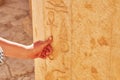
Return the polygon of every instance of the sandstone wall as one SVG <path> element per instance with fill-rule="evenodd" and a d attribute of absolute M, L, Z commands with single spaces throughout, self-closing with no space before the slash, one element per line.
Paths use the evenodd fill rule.
<path fill-rule="evenodd" d="M 39 39 L 43 40 L 47 38 L 48 36 L 53 35 L 54 39 L 53 44 L 52 43 L 54 52 L 47 60 L 36 59 L 35 62 L 36 67 L 35 71 L 36 80 L 120 80 L 120 41 L 119 43 L 120 33 L 120 1 L 118 0 L 40 0 L 32 0 L 32 8 L 34 31 L 34 40 L 38 40 Z"/>

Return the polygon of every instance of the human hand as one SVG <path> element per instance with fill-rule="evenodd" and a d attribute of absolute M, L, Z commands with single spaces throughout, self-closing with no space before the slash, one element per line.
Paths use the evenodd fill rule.
<path fill-rule="evenodd" d="M 45 58 L 51 54 L 52 52 L 52 48 L 51 44 L 53 40 L 53 37 L 52 36 L 50 37 L 45 41 L 39 41 L 35 42 L 33 46 L 34 46 L 33 49 L 32 58 Z"/>

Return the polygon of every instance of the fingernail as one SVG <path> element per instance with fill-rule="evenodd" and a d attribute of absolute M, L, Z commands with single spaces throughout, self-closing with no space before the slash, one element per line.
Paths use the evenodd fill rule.
<path fill-rule="evenodd" d="M 53 40 L 53 36 L 50 36 L 49 39 L 52 40 Z"/>

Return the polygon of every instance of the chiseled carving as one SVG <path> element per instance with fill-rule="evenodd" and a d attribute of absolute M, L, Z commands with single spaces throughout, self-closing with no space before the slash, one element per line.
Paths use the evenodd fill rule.
<path fill-rule="evenodd" d="M 49 11 L 48 13 L 47 24 L 48 25 L 54 26 L 55 17 L 55 13 L 53 11 Z"/>
<path fill-rule="evenodd" d="M 67 13 L 67 7 L 64 2 L 64 0 L 48 0 L 47 2 L 46 9 L 55 10 L 53 11 L 59 12 L 63 12 Z"/>
<path fill-rule="evenodd" d="M 65 0 L 45 0 L 44 11 L 45 15 L 44 19 L 45 17 L 45 25 L 46 29 L 50 29 L 51 30 L 50 34 L 53 35 L 54 40 L 55 40 L 53 44 L 53 51 L 54 49 L 52 56 L 51 54 L 49 58 L 53 64 L 50 64 L 52 65 L 47 67 L 55 67 L 51 69 L 50 69 L 46 76 L 45 80 L 60 80 L 58 79 L 66 80 L 70 80 L 66 78 L 68 77 L 68 74 L 66 74 L 70 71 L 69 68 L 70 70 L 69 65 L 70 67 L 69 63 L 71 62 L 65 63 L 68 62 L 64 60 L 70 60 L 65 58 L 69 58 L 64 54 L 68 54 L 68 53 L 70 49 L 69 44 L 70 38 L 68 37 L 70 37 L 68 33 L 69 28 L 66 28 L 71 26 L 68 26 L 68 25 L 70 21 L 67 21 L 69 16 L 68 15 L 67 7 L 64 1 Z M 60 66 L 58 66 L 58 64 L 54 62 L 54 61 L 58 60 L 57 62 L 60 62 Z M 61 68 L 62 66 L 62 70 Z"/>
<path fill-rule="evenodd" d="M 68 37 L 69 37 L 68 34 L 67 28 L 65 20 L 65 18 L 63 18 L 61 22 L 60 34 L 59 35 L 60 39 L 60 43 L 61 51 L 64 52 L 68 52 L 69 50 Z"/>

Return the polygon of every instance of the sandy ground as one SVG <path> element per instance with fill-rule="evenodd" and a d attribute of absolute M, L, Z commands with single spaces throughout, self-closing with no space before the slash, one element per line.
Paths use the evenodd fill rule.
<path fill-rule="evenodd" d="M 29 31 L 32 31 L 30 24 L 29 23 L 31 21 L 28 21 L 27 23 L 26 19 L 29 20 L 28 15 L 29 15 L 29 9 L 28 0 L 6 0 L 4 5 L 0 6 L 0 37 L 6 38 L 6 39 L 17 42 L 23 44 L 28 45 L 32 43 L 32 36 L 29 35 L 32 35 L 32 32 Z M 8 57 L 7 57 L 4 64 L 0 65 L 0 80 L 34 80 L 34 69 L 33 60 L 28 60 L 16 59 Z M 23 29 L 25 28 L 25 26 L 26 25 L 27 27 L 27 29 Z M 25 20 L 26 22 L 24 22 Z M 28 24 L 29 24 L 28 26 L 27 24 Z"/>

